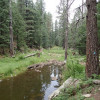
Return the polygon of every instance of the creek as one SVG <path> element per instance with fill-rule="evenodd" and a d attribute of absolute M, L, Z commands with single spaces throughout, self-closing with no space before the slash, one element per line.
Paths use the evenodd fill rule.
<path fill-rule="evenodd" d="M 19 76 L 9 78 L 7 79 L 2 80 L 0 83 L 0 100 L 48 100 L 48 96 L 55 90 L 59 87 L 61 82 L 61 78 L 62 68 L 57 66 L 51 65 L 53 66 L 44 66 L 46 67 L 31 70 L 27 70 L 27 71 L 23 73 L 18 75 Z"/>

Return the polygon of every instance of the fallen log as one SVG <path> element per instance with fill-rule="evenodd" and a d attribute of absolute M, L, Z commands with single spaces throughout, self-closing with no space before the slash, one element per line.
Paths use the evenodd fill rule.
<path fill-rule="evenodd" d="M 37 55 L 37 53 L 33 53 L 35 54 L 31 54 L 24 57 L 25 58 L 26 58 Z"/>
<path fill-rule="evenodd" d="M 64 62 L 53 60 L 49 61 L 44 63 L 34 64 L 28 67 L 27 69 L 39 68 L 43 68 L 45 66 L 49 66 L 53 64 L 53 65 L 58 66 L 64 66 L 66 64 Z"/>
<path fill-rule="evenodd" d="M 56 90 L 48 97 L 48 100 L 52 100 L 52 99 L 60 94 L 62 89 L 67 88 L 72 86 L 77 87 L 77 85 L 81 82 L 79 80 L 75 79 L 74 79 L 70 77 L 69 79 L 68 79 Z"/>

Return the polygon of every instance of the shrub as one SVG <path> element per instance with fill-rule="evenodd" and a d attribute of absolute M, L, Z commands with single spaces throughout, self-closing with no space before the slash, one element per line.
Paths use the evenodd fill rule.
<path fill-rule="evenodd" d="M 82 64 L 81 66 L 78 61 L 76 62 L 75 62 L 71 61 L 73 62 L 68 62 L 67 64 L 67 68 L 65 72 L 64 70 L 64 75 L 65 79 L 70 78 L 68 77 L 81 78 L 85 78 L 85 68 Z"/>

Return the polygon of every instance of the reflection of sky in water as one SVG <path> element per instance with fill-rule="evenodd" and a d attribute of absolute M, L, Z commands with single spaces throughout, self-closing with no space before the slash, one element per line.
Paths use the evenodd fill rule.
<path fill-rule="evenodd" d="M 50 83 L 45 91 L 44 99 L 42 100 L 48 100 L 48 96 L 54 92 L 57 88 L 54 87 L 59 85 L 59 83 L 56 79 L 55 81 L 51 81 L 51 83 Z M 55 67 L 53 66 L 51 71 L 53 72 L 51 73 L 50 77 L 57 77 L 58 79 L 58 73 L 59 75 L 58 71 L 58 67 Z"/>
<path fill-rule="evenodd" d="M 19 75 L 18 76 L 3 80 L 4 81 L 0 81 L 0 100 L 48 100 L 48 96 L 54 91 L 57 89 L 56 86 L 59 86 L 59 81 L 58 83 L 60 71 L 58 67 L 52 66 L 46 66 L 46 67 L 38 69 L 39 70 L 41 70 L 41 72 L 36 72 L 35 70 L 27 71 L 26 72 Z M 58 80 L 52 81 L 51 78 L 54 77 L 58 78 Z"/>
<path fill-rule="evenodd" d="M 58 86 L 60 84 L 56 81 L 51 81 L 50 85 L 49 86 L 46 90 L 45 92 L 44 99 L 42 100 L 48 100 L 48 96 L 54 92 L 52 91 L 56 91 L 54 90 L 58 89 L 53 86 Z"/>

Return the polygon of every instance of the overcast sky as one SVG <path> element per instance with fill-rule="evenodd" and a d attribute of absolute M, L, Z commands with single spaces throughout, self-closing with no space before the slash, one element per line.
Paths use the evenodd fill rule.
<path fill-rule="evenodd" d="M 59 5 L 60 1 L 61 0 L 44 0 L 45 4 L 46 11 L 51 13 L 53 17 L 53 21 L 56 20 L 57 14 L 57 6 Z M 72 19 L 75 11 L 74 9 L 78 7 L 80 5 L 82 5 L 82 0 L 75 0 L 71 7 L 70 14 L 70 21 Z M 34 1 L 36 0 L 32 0 Z M 84 1 L 85 1 L 86 0 L 84 0 Z"/>
<path fill-rule="evenodd" d="M 60 1 L 61 0 L 44 0 L 46 5 L 45 4 L 46 10 L 47 12 L 51 12 L 51 13 L 53 16 L 53 22 L 56 18 L 57 14 L 57 5 L 59 5 Z M 72 19 L 75 11 L 74 9 L 81 5 L 82 5 L 82 0 L 75 0 L 71 7 L 70 14 L 70 21 Z M 84 1 L 85 1 L 86 0 L 84 0 Z"/>

